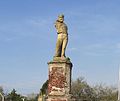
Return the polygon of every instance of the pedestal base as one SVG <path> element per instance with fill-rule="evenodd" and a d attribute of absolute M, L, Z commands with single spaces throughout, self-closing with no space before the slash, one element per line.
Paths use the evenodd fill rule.
<path fill-rule="evenodd" d="M 65 96 L 64 97 L 62 96 L 53 96 L 51 97 L 50 97 L 46 100 L 49 101 L 76 101 L 76 99 L 74 98 L 69 97 Z"/>
<path fill-rule="evenodd" d="M 71 96 L 70 91 L 71 93 L 71 76 L 72 64 L 68 58 L 54 58 L 54 60 L 53 61 L 48 63 L 49 69 L 49 78 L 48 82 L 49 80 L 48 85 L 48 97 L 47 101 L 75 101 L 75 99 L 72 99 Z"/>

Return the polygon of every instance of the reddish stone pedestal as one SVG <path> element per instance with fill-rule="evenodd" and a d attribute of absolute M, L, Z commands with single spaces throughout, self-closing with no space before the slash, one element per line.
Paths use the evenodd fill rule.
<path fill-rule="evenodd" d="M 71 89 L 71 76 L 72 64 L 69 59 L 63 58 L 65 59 L 60 58 L 56 58 L 58 59 L 55 59 L 51 62 L 48 63 L 49 69 L 49 75 L 48 90 L 48 97 L 47 101 L 74 101 L 71 98 L 71 93 L 70 95 Z"/>

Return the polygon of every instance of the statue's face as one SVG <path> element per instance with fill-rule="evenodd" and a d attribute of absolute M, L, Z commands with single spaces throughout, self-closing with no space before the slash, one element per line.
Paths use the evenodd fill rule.
<path fill-rule="evenodd" d="M 64 17 L 58 17 L 58 21 L 61 22 L 65 21 L 64 20 Z"/>

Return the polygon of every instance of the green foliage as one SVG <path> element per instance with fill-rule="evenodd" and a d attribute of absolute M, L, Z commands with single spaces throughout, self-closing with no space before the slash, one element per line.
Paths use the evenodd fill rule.
<path fill-rule="evenodd" d="M 23 101 L 24 98 L 24 101 L 38 101 L 38 95 L 37 95 L 33 93 L 31 94 L 27 97 L 25 97 L 19 94 L 17 94 L 15 89 L 13 89 L 10 93 L 6 95 L 6 97 L 5 101 Z"/>
<path fill-rule="evenodd" d="M 7 100 L 10 101 L 23 101 L 22 98 L 23 97 L 19 94 L 17 94 L 15 89 L 13 89 L 7 96 Z"/>
<path fill-rule="evenodd" d="M 46 82 L 43 84 L 41 89 L 40 90 L 40 95 L 44 95 L 45 94 L 46 96 L 47 93 L 48 81 L 47 79 Z"/>

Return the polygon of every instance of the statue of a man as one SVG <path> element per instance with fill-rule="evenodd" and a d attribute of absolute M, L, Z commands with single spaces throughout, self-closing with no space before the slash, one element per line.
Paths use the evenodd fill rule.
<path fill-rule="evenodd" d="M 58 36 L 57 39 L 56 48 L 55 53 L 55 57 L 61 57 L 65 58 L 65 51 L 68 41 L 68 30 L 67 26 L 64 22 L 64 15 L 59 15 L 58 18 L 55 23 L 55 27 L 57 31 Z"/>

